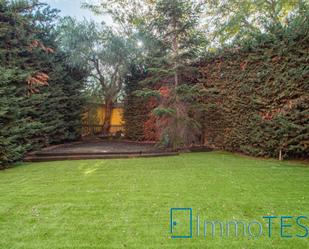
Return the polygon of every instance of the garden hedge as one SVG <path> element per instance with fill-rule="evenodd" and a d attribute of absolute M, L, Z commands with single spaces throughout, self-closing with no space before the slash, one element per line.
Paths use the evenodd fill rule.
<path fill-rule="evenodd" d="M 205 119 L 205 144 L 215 148 L 244 153 L 256 156 L 264 156 L 277 157 L 281 151 L 284 158 L 291 158 L 308 157 L 309 153 L 309 41 L 308 28 L 301 30 L 286 30 L 279 36 L 266 36 L 249 45 L 239 49 L 231 49 L 223 51 L 215 56 L 210 56 L 199 64 L 200 74 L 199 81 L 203 83 L 207 90 L 208 96 L 205 100 L 208 106 Z"/>

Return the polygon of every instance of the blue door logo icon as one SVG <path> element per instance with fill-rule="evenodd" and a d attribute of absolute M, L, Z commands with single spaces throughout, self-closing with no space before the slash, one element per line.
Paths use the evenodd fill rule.
<path fill-rule="evenodd" d="M 192 238 L 192 222 L 192 208 L 171 208 L 170 211 L 170 227 L 171 237 L 174 239 L 187 239 Z"/>

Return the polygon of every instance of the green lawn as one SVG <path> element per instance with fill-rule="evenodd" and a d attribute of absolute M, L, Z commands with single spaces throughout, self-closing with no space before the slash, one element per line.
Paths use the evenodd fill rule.
<path fill-rule="evenodd" d="M 91 248 L 227 248 L 243 249 L 248 248 L 309 248 L 309 238 L 304 239 L 296 238 L 295 234 L 304 234 L 304 229 L 297 227 L 295 221 L 285 221 L 292 224 L 293 228 L 285 228 L 284 232 L 294 235 L 292 239 L 280 238 L 279 221 L 275 220 L 272 239 L 267 237 L 266 221 L 261 218 L 266 215 L 290 215 L 294 216 L 305 215 L 309 216 L 309 165 L 248 158 L 227 153 L 216 152 L 208 153 L 184 154 L 178 157 L 169 157 L 142 159 L 74 161 L 23 164 L 14 168 L 0 172 L 0 249 Z M 196 237 L 195 218 L 198 214 L 204 220 L 227 220 L 260 221 L 263 225 L 263 235 L 259 238 L 240 237 L 220 238 L 219 234 L 214 239 L 210 237 L 204 238 L 202 230 L 200 237 Z M 193 239 L 172 239 L 170 232 L 170 208 L 190 206 L 193 210 Z M 302 223 L 309 227 L 309 220 Z"/>

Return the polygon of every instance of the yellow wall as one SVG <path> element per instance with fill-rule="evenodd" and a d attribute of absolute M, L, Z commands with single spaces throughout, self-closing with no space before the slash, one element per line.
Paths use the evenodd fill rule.
<path fill-rule="evenodd" d="M 112 112 L 111 121 L 111 125 L 114 126 L 118 126 L 123 125 L 124 121 L 123 120 L 123 108 L 114 108 Z M 105 115 L 105 110 L 104 106 L 97 108 L 97 115 L 99 119 L 99 125 L 103 125 L 103 123 Z"/>
<path fill-rule="evenodd" d="M 94 126 L 92 125 L 98 126 L 102 126 L 103 124 L 105 113 L 105 109 L 103 104 L 102 106 L 94 107 L 97 110 L 89 111 L 84 114 L 83 121 L 83 136 L 89 135 L 90 131 L 89 126 Z M 110 133 L 114 134 L 118 131 L 123 131 L 124 129 L 123 124 L 124 126 L 123 112 L 124 112 L 123 108 L 114 108 L 112 112 L 111 121 L 111 126 Z M 97 127 L 96 132 L 97 133 L 101 132 L 100 131 L 100 127 Z"/>

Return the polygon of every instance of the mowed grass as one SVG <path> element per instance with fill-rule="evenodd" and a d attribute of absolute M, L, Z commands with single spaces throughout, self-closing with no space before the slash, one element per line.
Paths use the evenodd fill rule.
<path fill-rule="evenodd" d="M 142 159 L 71 161 L 22 164 L 16 167 L 0 172 L 0 249 L 24 249 L 93 248 L 235 248 L 309 248 L 309 238 L 303 239 L 295 237 L 296 234 L 304 234 L 305 230 L 298 227 L 293 219 L 285 222 L 292 224 L 292 228 L 285 228 L 284 232 L 293 235 L 292 239 L 280 238 L 280 229 L 278 219 L 274 224 L 272 237 L 268 239 L 266 222 L 261 216 L 270 215 L 289 215 L 294 216 L 305 215 L 309 216 L 309 165 L 249 158 L 222 152 L 184 154 L 180 156 Z M 202 220 L 227 220 L 260 221 L 263 225 L 263 235 L 259 238 L 218 236 L 204 238 L 202 230 L 199 238 L 196 234 L 196 223 L 195 218 L 198 214 Z M 192 239 L 170 239 L 170 207 L 189 207 L 193 209 L 194 223 L 194 234 Z M 309 227 L 309 220 L 301 222 Z"/>

